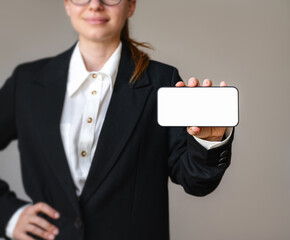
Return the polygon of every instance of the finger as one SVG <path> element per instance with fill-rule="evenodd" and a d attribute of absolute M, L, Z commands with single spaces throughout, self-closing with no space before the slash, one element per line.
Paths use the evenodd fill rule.
<path fill-rule="evenodd" d="M 212 131 L 211 133 L 211 128 L 207 127 L 188 127 L 188 133 L 191 135 L 201 139 L 208 139 L 211 135 Z"/>
<path fill-rule="evenodd" d="M 194 136 L 199 134 L 201 130 L 199 127 L 187 127 L 187 130 L 189 134 Z"/>
<path fill-rule="evenodd" d="M 53 240 L 55 237 L 54 235 L 45 231 L 37 226 L 33 225 L 34 224 L 30 224 L 26 227 L 26 231 L 33 234 L 34 235 L 38 236 L 45 239 Z"/>
<path fill-rule="evenodd" d="M 42 202 L 41 202 L 39 203 L 38 203 L 33 206 L 35 211 L 44 213 L 48 216 L 54 219 L 58 219 L 60 216 L 60 214 L 54 209 L 47 204 Z"/>
<path fill-rule="evenodd" d="M 188 82 L 188 86 L 191 87 L 195 87 L 200 86 L 199 80 L 196 78 L 193 77 L 189 79 Z"/>
<path fill-rule="evenodd" d="M 176 83 L 175 86 L 176 87 L 185 87 L 186 86 L 184 82 L 182 81 L 180 81 Z"/>
<path fill-rule="evenodd" d="M 58 235 L 59 233 L 59 232 L 58 228 L 50 223 L 44 219 L 40 217 L 36 216 L 32 216 L 29 220 L 29 222 L 40 227 L 44 230 L 51 233 L 51 234 Z"/>
<path fill-rule="evenodd" d="M 226 87 L 227 85 L 223 80 L 220 84 L 221 87 Z"/>
<path fill-rule="evenodd" d="M 203 82 L 203 86 L 205 87 L 209 87 L 212 86 L 212 81 L 209 79 L 205 79 Z"/>
<path fill-rule="evenodd" d="M 17 238 L 15 239 L 20 239 L 31 240 L 35 240 L 33 238 L 26 234 L 22 233 L 23 234 L 19 234 L 21 235 Z"/>

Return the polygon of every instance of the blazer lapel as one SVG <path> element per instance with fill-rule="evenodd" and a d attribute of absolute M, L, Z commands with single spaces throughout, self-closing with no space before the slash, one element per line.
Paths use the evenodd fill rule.
<path fill-rule="evenodd" d="M 79 212 L 78 203 L 73 182 L 65 154 L 60 133 L 60 123 L 65 94 L 66 90 L 68 69 L 70 58 L 74 48 L 74 45 L 71 49 L 48 62 L 33 82 L 33 84 L 38 85 L 38 94 L 37 101 L 34 105 L 37 107 L 36 112 L 41 112 L 40 116 L 37 116 L 41 124 L 37 125 L 38 129 L 37 130 L 41 135 L 43 149 L 46 155 L 46 159 L 57 180 L 70 202 L 75 211 Z"/>
<path fill-rule="evenodd" d="M 133 85 L 128 84 L 134 70 L 135 66 L 131 59 L 129 50 L 123 45 L 121 60 L 116 81 L 111 99 L 100 135 L 97 147 L 87 179 L 81 196 L 81 203 L 84 204 L 92 195 L 97 189 L 109 173 L 117 160 L 120 153 L 125 146 L 135 126 L 142 111 L 147 98 L 152 88 L 150 84 L 149 78 L 145 72 L 142 78 Z"/>

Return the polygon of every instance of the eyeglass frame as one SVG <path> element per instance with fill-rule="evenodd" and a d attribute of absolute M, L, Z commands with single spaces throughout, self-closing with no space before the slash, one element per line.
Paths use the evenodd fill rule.
<path fill-rule="evenodd" d="M 87 2 L 82 4 L 77 4 L 72 1 L 74 0 L 70 0 L 71 3 L 77 6 L 84 6 L 90 3 L 92 0 L 87 0 Z M 103 5 L 110 6 L 115 6 L 121 3 L 122 0 L 119 0 L 116 4 L 112 4 L 112 5 L 104 3 L 104 0 L 99 0 Z"/>

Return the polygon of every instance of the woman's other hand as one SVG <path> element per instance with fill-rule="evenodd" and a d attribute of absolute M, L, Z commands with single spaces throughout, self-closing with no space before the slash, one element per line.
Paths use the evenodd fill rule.
<path fill-rule="evenodd" d="M 41 202 L 36 204 L 26 207 L 20 216 L 14 230 L 13 234 L 13 238 L 19 240 L 32 240 L 34 239 L 27 234 L 29 233 L 47 240 L 51 240 L 55 239 L 55 236 L 59 234 L 59 229 L 40 216 L 38 216 L 38 213 L 43 213 L 53 219 L 58 219 L 60 216 L 58 212 L 45 203 Z"/>

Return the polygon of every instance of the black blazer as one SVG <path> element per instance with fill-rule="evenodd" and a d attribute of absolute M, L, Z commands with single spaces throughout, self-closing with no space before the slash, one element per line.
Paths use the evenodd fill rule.
<path fill-rule="evenodd" d="M 152 61 L 143 76 L 133 85 L 128 84 L 134 68 L 131 56 L 126 46 L 123 45 L 121 60 L 115 85 L 110 103 L 101 132 L 98 144 L 81 197 L 77 198 L 64 151 L 60 133 L 60 121 L 66 88 L 69 61 L 74 47 L 55 57 L 40 60 L 18 66 L 12 75 L 6 82 L 0 91 L 0 149 L 4 149 L 13 139 L 18 139 L 24 188 L 33 203 L 44 201 L 60 212 L 61 216 L 59 220 L 51 220 L 47 216 L 43 216 L 60 228 L 60 233 L 56 239 L 61 240 L 165 240 L 169 240 L 168 199 L 168 175 L 176 184 L 181 184 L 187 193 L 198 196 L 206 195 L 216 188 L 230 163 L 232 138 L 226 146 L 207 151 L 186 132 L 186 128 L 175 127 L 169 128 L 159 126 L 157 122 L 157 91 L 160 87 L 173 86 L 181 79 L 176 69 L 164 64 Z M 6 224 L 14 212 L 27 202 L 18 199 L 5 182 L 0 179 L 0 236 L 4 236 Z"/>

